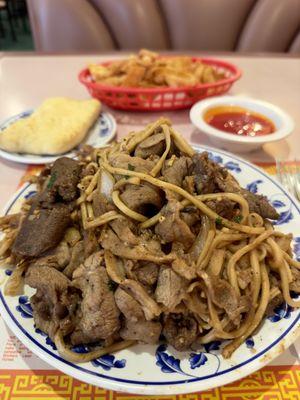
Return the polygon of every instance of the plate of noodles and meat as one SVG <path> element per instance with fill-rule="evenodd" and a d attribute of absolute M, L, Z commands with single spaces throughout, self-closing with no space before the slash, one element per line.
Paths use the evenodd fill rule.
<path fill-rule="evenodd" d="M 299 328 L 300 257 L 299 232 L 300 212 L 298 204 L 277 182 L 253 165 L 228 153 L 204 147 L 191 147 L 172 126 L 169 120 L 162 118 L 138 132 L 131 133 L 121 141 L 102 148 L 79 153 L 77 159 L 63 157 L 44 169 L 36 181 L 24 185 L 9 203 L 0 221 L 3 236 L 0 248 L 2 260 L 0 303 L 1 314 L 11 330 L 33 352 L 54 367 L 80 380 L 109 389 L 145 394 L 171 394 L 205 390 L 231 382 L 257 370 L 278 355 L 296 339 Z"/>

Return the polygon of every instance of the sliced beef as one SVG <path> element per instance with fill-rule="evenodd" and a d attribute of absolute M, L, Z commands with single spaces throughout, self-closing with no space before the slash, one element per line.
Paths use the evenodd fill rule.
<path fill-rule="evenodd" d="M 127 185 L 125 190 L 120 196 L 121 200 L 131 209 L 144 215 L 152 216 L 159 211 L 162 206 L 163 202 L 163 197 L 161 193 L 157 188 L 145 183 L 146 184 L 134 185 Z"/>
<path fill-rule="evenodd" d="M 188 350 L 197 337 L 198 330 L 197 325 L 197 321 L 190 315 L 185 315 L 180 313 L 176 314 L 170 314 L 164 319 L 163 332 L 162 332 L 166 339 L 176 350 L 181 351 Z"/>
<path fill-rule="evenodd" d="M 68 202 L 75 200 L 78 195 L 77 183 L 79 183 L 81 170 L 81 166 L 79 162 L 70 158 L 65 157 L 61 157 L 55 161 L 51 169 L 51 174 L 46 187 L 40 197 L 40 202 L 53 203 L 61 201 Z"/>
<path fill-rule="evenodd" d="M 151 321 L 147 321 L 143 319 L 136 322 L 130 320 L 126 320 L 123 327 L 120 332 L 120 336 L 125 340 L 136 340 L 143 343 L 150 344 L 154 344 L 158 342 L 161 333 L 162 327 L 159 322 Z"/>
<path fill-rule="evenodd" d="M 53 267 L 59 270 L 60 270 L 64 269 L 69 262 L 71 256 L 70 249 L 68 245 L 65 241 L 61 241 L 56 248 L 46 252 L 42 257 L 40 257 L 32 263 L 31 262 L 31 266 L 35 265 L 40 266 L 46 266 Z"/>
<path fill-rule="evenodd" d="M 29 213 L 23 221 L 13 246 L 12 252 L 23 257 L 37 257 L 46 251 L 57 246 L 63 237 L 66 229 L 71 221 L 69 208 L 65 205 L 61 203 L 55 203 L 52 208 L 38 208 L 36 204 L 32 205 Z"/>
<path fill-rule="evenodd" d="M 200 274 L 203 279 L 208 289 L 209 294 L 213 303 L 225 311 L 228 315 L 231 320 L 235 319 L 239 313 L 240 300 L 233 287 L 226 280 L 219 278 L 215 276 L 210 277 L 207 273 L 203 272 Z"/>
<path fill-rule="evenodd" d="M 125 243 L 130 246 L 134 246 L 138 244 L 139 240 L 137 236 L 136 237 L 132 231 L 135 227 L 133 223 L 129 219 L 124 217 L 125 218 L 119 218 L 110 222 L 110 225 L 113 230 L 121 240 Z"/>
<path fill-rule="evenodd" d="M 162 304 L 168 309 L 173 309 L 181 302 L 185 295 L 188 285 L 188 281 L 175 273 L 171 268 L 165 267 L 161 267 L 158 278 L 157 285 L 155 293 L 155 297 L 157 302 Z"/>
<path fill-rule="evenodd" d="M 51 169 L 51 179 L 53 176 L 54 180 L 53 189 L 56 189 L 57 193 L 63 200 L 68 202 L 74 200 L 77 196 L 78 192 L 77 185 L 79 181 L 80 177 L 81 167 L 78 161 L 65 157 L 63 157 L 56 160 L 53 165 Z"/>
<path fill-rule="evenodd" d="M 130 279 L 126 279 L 125 281 L 121 283 L 121 287 L 135 299 L 140 305 L 143 310 L 146 320 L 151 320 L 160 315 L 161 309 L 157 303 L 153 299 L 146 291 L 141 284 L 135 281 Z"/>
<path fill-rule="evenodd" d="M 72 249 L 70 261 L 69 262 L 63 271 L 66 276 L 71 279 L 72 276 L 75 269 L 79 267 L 84 261 L 85 260 L 84 247 L 84 241 L 80 241 L 76 243 Z"/>
<path fill-rule="evenodd" d="M 150 160 L 145 160 L 139 157 L 131 157 L 131 156 L 127 154 L 123 154 L 117 153 L 119 154 L 113 154 L 109 156 L 109 160 L 112 166 L 114 167 L 126 169 L 132 168 L 137 172 L 142 172 L 146 173 L 150 172 L 155 165 L 155 162 L 154 162 Z"/>
<path fill-rule="evenodd" d="M 102 252 L 92 254 L 73 274 L 73 285 L 79 288 L 82 292 L 82 300 L 80 310 L 77 315 L 79 320 L 74 331 L 71 336 L 71 340 L 72 344 L 89 343 L 108 338 L 120 329 L 119 317 L 119 311 L 116 305 L 113 292 L 109 284 L 109 279 L 105 269 L 101 264 L 103 261 L 103 256 Z"/>
<path fill-rule="evenodd" d="M 190 227 L 200 220 L 200 214 L 198 210 L 195 206 L 186 206 L 188 207 L 184 207 L 180 213 L 180 218 Z"/>
<path fill-rule="evenodd" d="M 155 284 L 157 280 L 159 271 L 159 267 L 157 264 L 150 262 L 145 262 L 141 261 L 139 267 L 135 270 L 135 274 L 139 282 L 147 286 L 151 286 Z"/>
<path fill-rule="evenodd" d="M 202 154 L 196 153 L 192 158 L 193 164 L 191 168 L 192 172 L 195 176 L 195 183 L 196 189 L 198 194 L 204 194 L 218 192 L 219 188 L 217 183 L 218 179 L 225 180 L 228 174 L 227 170 L 218 165 L 218 164 L 211 161 L 207 152 L 200 153 Z"/>
<path fill-rule="evenodd" d="M 53 339 L 56 332 L 59 328 L 65 336 L 72 332 L 76 323 L 75 318 L 76 310 L 79 299 L 79 291 L 72 286 L 71 281 L 60 272 L 53 268 L 41 265 L 30 267 L 26 273 L 25 282 L 30 286 L 37 289 L 36 293 L 30 298 L 35 323 L 37 327 L 47 334 Z"/>
<path fill-rule="evenodd" d="M 163 262 L 167 262 L 173 259 L 173 255 L 165 255 L 160 249 L 159 243 L 153 240 L 140 240 L 138 245 L 134 246 L 129 246 L 114 233 L 112 229 L 106 229 L 103 233 L 101 237 L 101 244 L 104 249 L 109 250 L 115 255 L 123 258 L 135 260 L 142 260 L 156 262 L 160 263 Z"/>
<path fill-rule="evenodd" d="M 278 214 L 274 208 L 269 204 L 268 199 L 264 196 L 252 193 L 245 189 L 241 188 L 237 181 L 235 179 L 227 170 L 216 163 L 210 160 L 207 152 L 193 155 L 193 165 L 191 170 L 194 175 L 195 186 L 198 194 L 203 194 L 221 192 L 239 193 L 246 199 L 249 205 L 250 212 L 256 212 L 264 218 L 276 219 L 278 218 Z M 232 212 L 231 210 L 233 206 L 229 203 L 225 204 L 223 200 L 219 204 L 220 211 L 222 212 L 224 217 L 228 218 Z M 218 206 L 211 203 L 211 207 L 214 209 Z"/>
<path fill-rule="evenodd" d="M 241 193 L 248 203 L 250 212 L 254 212 L 260 215 L 264 218 L 274 219 L 278 219 L 278 215 L 279 216 L 277 212 L 269 202 L 266 196 L 254 194 L 245 189 L 241 189 Z"/>
<path fill-rule="evenodd" d="M 174 184 L 178 186 L 182 186 L 183 179 L 188 175 L 188 171 L 191 164 L 190 158 L 183 156 L 175 159 L 173 163 L 168 165 L 168 161 L 166 164 L 163 170 L 162 175 L 167 182 Z"/>
<path fill-rule="evenodd" d="M 107 212 L 111 211 L 115 208 L 109 202 L 107 198 L 102 194 L 98 191 L 96 191 L 93 193 L 92 204 L 93 210 L 95 217 L 101 216 L 102 215 Z"/>
<path fill-rule="evenodd" d="M 160 156 L 161 156 L 164 151 L 165 147 L 165 135 L 162 133 L 158 133 L 149 137 L 138 144 L 135 150 L 134 155 L 143 159 L 145 159 L 154 154 Z"/>
<path fill-rule="evenodd" d="M 236 204 L 228 199 L 224 198 L 220 200 L 212 200 L 207 202 L 206 205 L 214 211 L 219 215 L 224 218 L 226 218 L 230 220 L 234 218 L 234 217 L 237 213 Z"/>
<path fill-rule="evenodd" d="M 84 250 L 84 254 L 85 258 L 89 257 L 92 254 L 98 251 L 99 250 L 99 246 L 97 238 L 94 231 L 92 230 L 85 230 L 83 233 Z"/>
<path fill-rule="evenodd" d="M 120 287 L 119 286 L 115 292 L 115 300 L 118 307 L 121 312 L 125 317 L 128 320 L 134 322 L 144 319 L 144 313 L 141 306 L 140 305 L 133 297 Z"/>
<path fill-rule="evenodd" d="M 191 246 L 195 238 L 195 236 L 191 231 L 188 225 L 180 218 L 180 214 L 181 204 L 175 200 L 170 200 L 162 212 L 163 219 L 156 225 L 155 229 L 155 233 L 160 237 L 162 241 L 166 243 L 173 242 L 181 242 L 187 249 Z"/>

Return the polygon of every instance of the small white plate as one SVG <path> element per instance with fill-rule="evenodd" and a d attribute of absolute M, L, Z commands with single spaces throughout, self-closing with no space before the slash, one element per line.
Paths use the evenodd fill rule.
<path fill-rule="evenodd" d="M 192 123 L 202 132 L 207 135 L 212 143 L 218 147 L 235 152 L 245 153 L 259 148 L 266 143 L 280 140 L 288 136 L 294 130 L 294 123 L 291 117 L 277 106 L 267 102 L 246 97 L 234 96 L 220 96 L 197 102 L 190 110 L 190 118 Z M 252 137 L 248 136 L 241 136 L 221 131 L 208 124 L 204 119 L 205 113 L 211 108 L 219 106 L 238 106 L 249 110 L 264 115 L 274 123 L 276 129 L 273 133 L 261 136 Z"/>
<path fill-rule="evenodd" d="M 110 113 L 102 112 L 90 130 L 81 144 L 87 144 L 96 147 L 102 147 L 114 137 L 116 133 L 117 125 L 114 117 Z M 55 155 L 36 155 L 24 153 L 18 153 L 8 152 L 0 149 L 0 156 L 8 160 L 19 163 L 34 164 L 45 164 L 54 162 L 58 158 L 63 156 L 72 157 L 76 155 L 76 148 L 71 151 L 63 154 Z M 0 124 L 0 133 L 11 124 L 20 119 L 28 117 L 32 114 L 33 110 L 29 110 L 9 118 Z"/>

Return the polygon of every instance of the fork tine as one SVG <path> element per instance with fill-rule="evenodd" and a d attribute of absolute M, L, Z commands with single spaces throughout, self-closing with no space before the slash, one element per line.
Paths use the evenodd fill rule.
<path fill-rule="evenodd" d="M 296 168 L 295 179 L 295 189 L 297 196 L 297 198 L 300 202 L 300 166 L 298 161 L 296 160 L 294 160 Z"/>
<path fill-rule="evenodd" d="M 294 176 L 293 169 L 291 165 L 287 164 L 286 163 L 284 167 L 286 180 L 288 184 L 288 186 L 290 193 L 297 197 L 297 194 L 295 189 Z"/>

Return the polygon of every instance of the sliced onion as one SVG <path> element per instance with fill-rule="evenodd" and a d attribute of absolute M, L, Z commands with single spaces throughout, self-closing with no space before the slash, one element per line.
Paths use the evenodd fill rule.
<path fill-rule="evenodd" d="M 101 173 L 100 179 L 100 183 L 99 187 L 100 189 L 100 193 L 104 195 L 109 201 L 112 201 L 112 195 L 113 187 L 115 182 L 113 176 L 108 172 L 106 170 L 102 170 Z"/>

